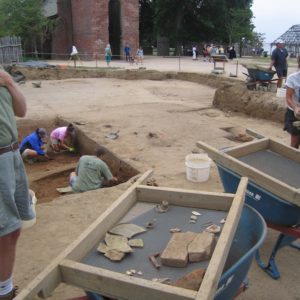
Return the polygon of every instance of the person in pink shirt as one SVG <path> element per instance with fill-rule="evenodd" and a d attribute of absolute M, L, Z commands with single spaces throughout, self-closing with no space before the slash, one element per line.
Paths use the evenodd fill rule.
<path fill-rule="evenodd" d="M 75 128 L 74 128 L 73 124 L 69 124 L 68 126 L 63 127 L 59 127 L 53 130 L 50 135 L 51 142 L 51 146 L 54 152 L 59 152 L 62 150 L 67 150 L 71 152 L 72 152 L 73 147 L 72 147 L 74 139 Z"/>

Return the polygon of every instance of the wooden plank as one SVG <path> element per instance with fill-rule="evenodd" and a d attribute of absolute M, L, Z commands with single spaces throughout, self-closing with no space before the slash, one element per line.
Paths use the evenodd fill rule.
<path fill-rule="evenodd" d="M 250 181 L 254 182 L 259 186 L 272 193 L 296 205 L 300 206 L 300 191 L 297 189 L 269 175 L 262 172 L 257 169 L 246 164 L 231 156 L 226 153 L 220 151 L 212 147 L 205 143 L 201 142 L 197 142 L 197 146 L 205 150 L 214 161 L 219 164 L 238 174 L 238 175 L 248 177 Z"/>
<path fill-rule="evenodd" d="M 97 240 L 102 237 L 110 227 L 119 220 L 136 201 L 136 187 L 149 177 L 152 173 L 152 169 L 146 172 L 102 214 L 72 243 L 56 258 L 34 279 L 30 282 L 28 286 L 19 293 L 15 299 L 22 300 L 33 299 L 38 294 L 44 298 L 48 297 L 62 280 L 58 265 L 61 261 L 67 257 L 76 260 L 76 259 L 80 260 L 94 245 Z"/>
<path fill-rule="evenodd" d="M 224 153 L 225 152 L 231 156 L 236 158 L 244 156 L 258 151 L 268 149 L 269 147 L 269 139 L 267 138 L 262 138 L 262 139 L 250 141 L 242 144 L 233 148 L 225 149 Z"/>
<path fill-rule="evenodd" d="M 247 128 L 246 129 L 246 133 L 258 139 L 260 139 L 264 138 L 264 136 L 257 132 L 251 129 Z"/>
<path fill-rule="evenodd" d="M 162 299 L 167 300 L 194 300 L 196 296 L 196 292 L 160 283 L 115 272 L 104 269 L 91 266 L 69 260 L 64 260 L 60 265 L 60 269 L 62 274 L 63 280 L 66 284 L 69 284 L 110 297 L 121 299 L 139 300 L 143 299 L 160 300 Z"/>
<path fill-rule="evenodd" d="M 222 231 L 212 256 L 201 285 L 196 297 L 196 300 L 209 300 L 214 298 L 218 283 L 220 278 L 228 255 L 232 242 L 234 236 L 239 222 L 242 210 L 244 203 L 246 190 L 248 182 L 247 178 L 242 177 L 231 207 Z"/>
<path fill-rule="evenodd" d="M 298 163 L 300 163 L 300 151 L 297 149 L 286 145 L 277 141 L 270 139 L 270 147 L 269 145 L 270 150 L 281 155 L 282 156 L 292 160 Z"/>
<path fill-rule="evenodd" d="M 209 192 L 171 188 L 167 188 L 146 186 L 137 186 L 137 201 L 155 203 L 160 203 L 164 200 L 168 201 L 169 204 L 173 205 L 177 205 L 185 207 L 190 207 L 208 209 L 219 210 L 224 211 L 228 211 L 231 205 L 234 195 L 235 194 L 229 194 Z"/>
<path fill-rule="evenodd" d="M 69 193 L 73 192 L 73 190 L 71 186 L 66 186 L 68 187 L 56 188 L 56 190 L 61 194 Z"/>

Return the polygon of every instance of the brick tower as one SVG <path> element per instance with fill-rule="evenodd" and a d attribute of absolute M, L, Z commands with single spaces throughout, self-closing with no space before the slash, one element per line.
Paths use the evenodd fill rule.
<path fill-rule="evenodd" d="M 56 30 L 52 38 L 52 54 L 57 58 L 66 58 L 69 54 L 73 45 L 77 46 L 81 59 L 88 59 L 103 58 L 104 48 L 110 42 L 114 59 L 123 55 L 123 48 L 127 42 L 134 51 L 139 43 L 139 0 L 57 0 L 57 13 L 58 17 Z"/>

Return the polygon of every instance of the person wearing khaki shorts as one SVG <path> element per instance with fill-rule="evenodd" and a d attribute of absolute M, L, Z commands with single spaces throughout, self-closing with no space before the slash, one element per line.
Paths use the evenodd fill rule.
<path fill-rule="evenodd" d="M 26 101 L 24 96 L 14 82 L 9 74 L 4 71 L 0 65 L 0 171 L 0 265 L 0 299 L 3 300 L 13 299 L 15 295 L 12 276 L 16 253 L 16 247 L 20 232 L 22 220 L 29 220 L 34 218 L 35 216 L 31 206 L 31 199 L 29 195 L 27 178 L 24 167 L 22 158 L 18 149 L 17 139 L 18 135 L 15 116 L 24 117 L 26 113 Z"/>

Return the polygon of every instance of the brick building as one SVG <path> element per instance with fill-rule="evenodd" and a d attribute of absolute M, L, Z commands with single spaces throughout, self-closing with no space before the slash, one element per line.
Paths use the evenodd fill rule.
<path fill-rule="evenodd" d="M 122 56 L 125 44 L 128 43 L 134 52 L 139 43 L 139 0 L 49 0 L 45 0 L 44 5 L 49 17 L 57 18 L 57 25 L 51 41 L 51 50 L 53 57 L 62 58 L 71 51 L 72 45 L 76 46 L 82 59 L 89 59 L 102 58 L 106 44 L 110 42 L 114 58 Z"/>

